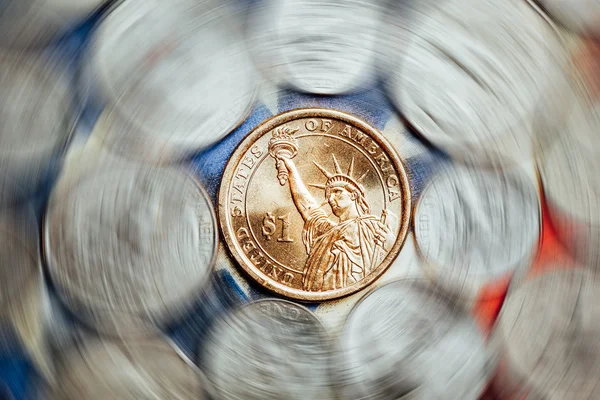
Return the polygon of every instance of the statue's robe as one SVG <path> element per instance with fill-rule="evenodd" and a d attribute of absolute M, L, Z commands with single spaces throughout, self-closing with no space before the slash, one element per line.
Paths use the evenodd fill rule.
<path fill-rule="evenodd" d="M 303 289 L 307 291 L 323 291 L 343 288 L 361 280 L 370 273 L 375 253 L 376 245 L 375 239 L 378 226 L 378 218 L 371 215 L 361 216 L 337 223 L 329 219 L 322 209 L 314 209 L 310 214 L 305 223 L 303 233 L 303 241 L 309 256 L 305 264 L 303 279 Z"/>

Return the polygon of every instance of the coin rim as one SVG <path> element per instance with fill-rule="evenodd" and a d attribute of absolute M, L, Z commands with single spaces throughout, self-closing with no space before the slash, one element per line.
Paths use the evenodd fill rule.
<path fill-rule="evenodd" d="M 41 243 L 40 247 L 42 268 L 47 274 L 55 289 L 61 305 L 71 313 L 79 323 L 108 338 L 142 338 L 151 336 L 155 329 L 167 326 L 184 318 L 190 313 L 190 308 L 209 287 L 211 278 L 215 270 L 219 243 L 219 237 L 218 233 L 219 227 L 214 205 L 206 190 L 198 178 L 187 169 L 177 166 L 149 166 L 142 164 L 137 165 L 113 168 L 109 167 L 102 170 L 102 174 L 111 171 L 116 172 L 126 169 L 156 169 L 160 170 L 169 169 L 175 169 L 189 177 L 207 202 L 214 228 L 213 238 L 213 253 L 207 267 L 206 275 L 193 292 L 185 300 L 184 305 L 179 309 L 180 313 L 163 320 L 159 323 L 148 320 L 146 326 L 135 326 L 131 329 L 117 330 L 104 326 L 98 322 L 106 312 L 102 311 L 100 319 L 94 318 L 94 313 L 90 311 L 90 305 L 83 303 L 78 296 L 74 302 L 78 307 L 82 309 L 83 313 L 75 313 L 73 309 L 69 304 L 73 304 L 73 301 L 65 302 L 66 294 L 70 292 L 62 290 L 54 281 L 53 267 L 49 228 L 52 205 L 57 202 L 57 196 L 65 195 L 60 192 L 70 193 L 74 186 L 54 186 L 44 208 L 41 220 Z M 78 184 L 82 181 L 98 174 L 98 170 L 73 176 L 73 183 Z M 71 173 L 67 171 L 60 179 L 67 179 Z"/>
<path fill-rule="evenodd" d="M 412 212 L 412 193 L 405 165 L 395 149 L 387 140 L 383 134 L 366 122 L 346 112 L 334 109 L 317 107 L 294 109 L 274 116 L 264 121 L 254 128 L 236 148 L 229 159 L 223 173 L 217 196 L 217 203 L 220 231 L 227 245 L 228 252 L 232 255 L 242 269 L 256 282 L 262 287 L 285 297 L 306 302 L 317 302 L 342 298 L 357 292 L 372 284 L 386 272 L 397 257 L 405 242 L 409 231 Z M 386 153 L 395 167 L 400 182 L 402 215 L 400 221 L 400 228 L 395 243 L 384 259 L 373 272 L 359 282 L 343 288 L 321 292 L 307 292 L 303 290 L 290 288 L 271 279 L 262 278 L 263 273 L 246 260 L 241 247 L 234 238 L 236 233 L 229 231 L 230 215 L 226 212 L 229 187 L 237 166 L 241 162 L 244 155 L 254 144 L 257 140 L 280 125 L 297 119 L 321 117 L 335 119 L 350 124 L 368 134 Z"/>

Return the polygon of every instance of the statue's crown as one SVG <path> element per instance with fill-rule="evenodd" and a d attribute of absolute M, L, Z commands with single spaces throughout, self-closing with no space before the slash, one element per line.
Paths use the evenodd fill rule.
<path fill-rule="evenodd" d="M 332 156 L 335 168 L 335 172 L 333 173 L 329 172 L 323 167 L 315 162 L 313 162 L 315 165 L 323 174 L 327 179 L 325 185 L 320 185 L 314 184 L 310 185 L 316 187 L 323 189 L 331 188 L 333 186 L 337 183 L 344 183 L 352 185 L 354 187 L 364 196 L 364 190 L 359 182 L 367 175 L 368 171 L 360 177 L 361 178 L 356 179 L 352 177 L 354 166 L 354 158 L 352 158 L 349 168 L 347 173 L 343 173 L 335 156 L 332 153 Z"/>

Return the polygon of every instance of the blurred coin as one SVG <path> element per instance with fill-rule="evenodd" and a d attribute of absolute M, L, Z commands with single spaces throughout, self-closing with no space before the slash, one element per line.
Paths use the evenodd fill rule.
<path fill-rule="evenodd" d="M 0 5 L 0 43 L 14 48 L 36 47 L 46 45 L 57 39 L 102 6 L 108 0 L 1 0 Z"/>
<path fill-rule="evenodd" d="M 535 252 L 541 226 L 538 193 L 533 181 L 520 170 L 502 171 L 487 171 L 458 166 L 442 166 L 424 190 L 416 207 L 414 219 L 414 232 L 419 252 L 424 261 L 423 266 L 427 274 L 443 288 L 472 301 L 484 285 L 512 273 L 515 269 L 528 267 Z"/>
<path fill-rule="evenodd" d="M 49 355 L 46 337 L 50 316 L 49 300 L 42 273 L 39 244 L 39 232 L 35 213 L 32 207 L 21 207 L 23 208 L 5 209 L 0 215 L 0 323 L 16 336 L 20 346 L 24 348 L 27 357 L 42 375 L 49 380 L 53 378 L 53 366 Z"/>
<path fill-rule="evenodd" d="M 395 151 L 379 131 L 350 114 L 323 108 L 305 108 L 282 113 L 258 126 L 240 145 L 229 160 L 222 178 L 219 196 L 219 214 L 224 237 L 229 249 L 245 271 L 260 284 L 268 289 L 291 298 L 312 301 L 335 299 L 356 292 L 370 285 L 387 270 L 402 248 L 409 228 L 411 195 L 405 167 Z"/>
<path fill-rule="evenodd" d="M 598 383 L 600 376 L 600 298 L 600 285 L 598 279 L 585 270 L 570 270 L 553 272 L 539 276 L 523 284 L 508 296 L 501 312 L 497 327 L 498 332 L 505 346 L 508 368 L 530 386 L 532 393 L 545 399 L 577 399 L 598 398 L 600 394 Z"/>
<path fill-rule="evenodd" d="M 8 51 L 2 51 L 0 57 L 0 204 L 15 203 L 36 190 L 51 168 L 52 162 L 59 152 L 64 149 L 72 132 L 75 121 L 69 89 L 65 76 L 60 74 L 53 61 L 38 55 Z"/>
<path fill-rule="evenodd" d="M 201 350 L 207 377 L 214 387 L 219 399 L 255 400 L 286 399 L 328 400 L 334 398 L 329 375 L 330 345 L 324 328 L 313 314 L 305 308 L 283 300 L 261 300 L 244 306 L 227 315 L 213 326 Z"/>
<path fill-rule="evenodd" d="M 562 104 L 560 96 L 548 96 L 550 89 L 564 85 L 562 73 L 567 55 L 562 41 L 547 19 L 525 1 L 517 0 L 500 1 L 490 0 L 446 0 L 439 2 L 402 2 L 394 9 L 389 36 L 384 39 L 390 43 L 392 57 L 387 61 L 390 77 L 387 85 L 392 100 L 418 132 L 434 145 L 445 151 L 455 159 L 481 165 L 510 165 L 531 159 L 534 139 L 533 132 L 538 119 L 556 119 L 556 112 Z"/>
<path fill-rule="evenodd" d="M 483 338 L 473 320 L 459 308 L 455 308 L 448 300 L 422 279 L 407 279 L 393 282 L 376 289 L 366 296 L 355 306 L 348 319 L 338 342 L 338 356 L 336 360 L 336 382 L 341 388 L 344 399 L 477 399 L 484 388 L 488 375 L 488 359 Z"/>
<path fill-rule="evenodd" d="M 578 260 L 589 266 L 596 267 L 600 264 L 600 213 L 597 208 L 600 203 L 600 180 L 596 172 L 600 167 L 600 160 L 597 155 L 600 150 L 600 139 L 597 132 L 600 127 L 600 99 L 594 95 L 585 81 L 575 71 L 571 101 L 566 109 L 567 118 L 560 124 L 548 128 L 556 131 L 556 138 L 551 146 L 545 146 L 538 151 L 537 158 L 545 198 L 548 204 L 550 217 L 560 239 L 572 252 Z"/>
<path fill-rule="evenodd" d="M 82 177 L 52 193 L 46 217 L 44 243 L 50 274 L 67 306 L 80 318 L 102 332 L 120 335 L 142 335 L 147 333 L 149 326 L 166 324 L 180 317 L 197 298 L 208 280 L 216 252 L 216 223 L 211 203 L 203 189 L 189 174 L 174 168 L 131 168 L 124 169 L 105 169 Z"/>
<path fill-rule="evenodd" d="M 600 35 L 600 1 L 596 0 L 537 0 L 550 16 L 569 29 L 576 32 L 585 34 L 588 33 L 592 35 Z"/>
<path fill-rule="evenodd" d="M 50 398 L 57 400 L 79 400 L 83 399 L 96 400 L 160 400 L 164 399 L 175 400 L 207 400 L 206 385 L 199 371 L 189 362 L 181 357 L 171 344 L 158 336 L 145 340 L 133 342 L 117 342 L 90 338 L 64 354 L 59 365 L 59 382 Z"/>
<path fill-rule="evenodd" d="M 338 94 L 363 88 L 371 84 L 374 80 L 375 42 L 382 15 L 381 2 L 377 0 L 353 0 L 349 1 L 333 0 L 262 0 L 254 5 L 248 29 L 254 58 L 269 78 L 281 84 L 291 86 L 302 91 L 320 94 Z"/>
<path fill-rule="evenodd" d="M 179 0 L 166 3 L 158 0 L 129 0 L 114 7 L 101 23 L 95 35 L 86 62 L 86 82 L 96 89 L 91 93 L 106 109 L 107 126 L 105 138 L 112 148 L 130 157 L 160 161 L 181 158 L 216 142 L 236 127 L 250 112 L 257 88 L 257 80 L 246 50 L 244 41 L 233 22 L 227 8 L 214 1 Z"/>

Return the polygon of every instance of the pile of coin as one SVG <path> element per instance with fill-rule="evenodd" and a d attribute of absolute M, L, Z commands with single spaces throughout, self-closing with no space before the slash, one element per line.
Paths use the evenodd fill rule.
<path fill-rule="evenodd" d="M 43 380 L 37 397 L 56 399 L 378 399 L 595 398 L 600 377 L 596 304 L 600 239 L 599 190 L 595 175 L 600 96 L 599 54 L 593 5 L 585 16 L 551 1 L 491 0 L 402 1 L 262 0 L 248 4 L 210 0 L 124 0 L 113 2 L 88 26 L 76 65 L 57 56 L 57 48 L 39 46 L 54 41 L 72 25 L 108 2 L 28 1 L 0 2 L 0 53 L 0 228 L 2 324 L 14 338 Z M 6 396 L 24 397 L 8 379 Z"/>

